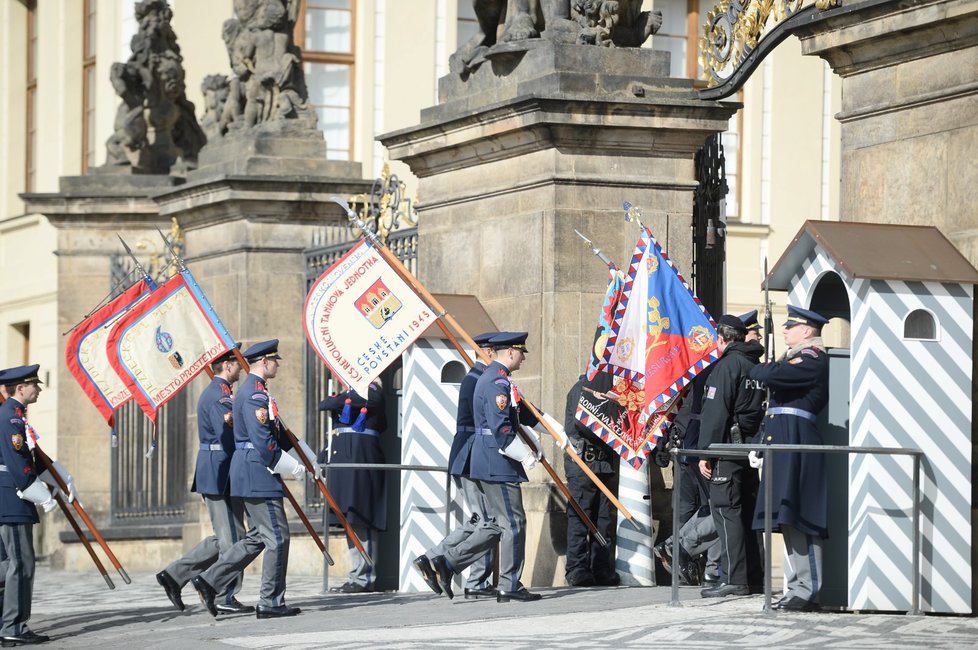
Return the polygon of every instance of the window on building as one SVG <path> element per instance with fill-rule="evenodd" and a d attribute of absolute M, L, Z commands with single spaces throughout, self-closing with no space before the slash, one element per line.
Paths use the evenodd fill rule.
<path fill-rule="evenodd" d="M 467 369 L 461 362 L 452 360 L 448 362 L 442 367 L 441 372 L 440 382 L 444 384 L 450 383 L 453 384 L 460 384 L 462 380 L 467 373 Z"/>
<path fill-rule="evenodd" d="M 96 77 L 96 10 L 97 0 L 84 0 L 83 43 L 82 63 L 83 69 L 82 122 L 82 174 L 86 173 L 90 168 L 95 166 L 95 102 L 97 84 Z"/>
<path fill-rule="evenodd" d="M 26 54 L 27 76 L 26 99 L 26 141 L 25 164 L 25 187 L 28 192 L 34 191 L 35 187 L 36 165 L 36 101 L 37 79 L 36 73 L 37 63 L 38 36 L 37 32 L 36 1 L 32 0 L 27 5 L 27 50 Z"/>
<path fill-rule="evenodd" d="M 479 30 L 478 24 L 473 3 L 471 0 L 457 0 L 457 21 L 456 25 L 457 35 L 457 46 L 460 47 L 467 43 Z"/>
<path fill-rule="evenodd" d="M 7 357 L 10 361 L 9 366 L 26 365 L 30 364 L 30 322 L 19 323 L 11 324 L 8 337 L 8 348 Z"/>
<path fill-rule="evenodd" d="M 354 127 L 354 110 L 353 93 L 355 74 L 355 17 L 352 0 L 307 0 L 302 6 L 295 34 L 296 42 L 303 51 L 304 71 L 310 102 L 317 114 L 319 126 L 323 131 L 326 141 L 327 159 L 350 160 L 352 156 Z"/>
<path fill-rule="evenodd" d="M 918 309 L 909 313 L 904 322 L 904 339 L 929 340 L 937 340 L 937 330 L 936 321 L 932 313 L 923 309 Z"/>

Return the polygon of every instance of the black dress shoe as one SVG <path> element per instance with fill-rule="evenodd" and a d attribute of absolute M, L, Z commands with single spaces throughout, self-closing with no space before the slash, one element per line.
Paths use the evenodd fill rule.
<path fill-rule="evenodd" d="M 421 555 L 415 559 L 412 563 L 414 567 L 420 574 L 425 582 L 434 593 L 438 595 L 442 594 L 442 589 L 438 582 L 438 578 L 435 571 L 426 555 Z"/>
<path fill-rule="evenodd" d="M 291 607 L 283 605 L 275 607 L 258 605 L 256 609 L 256 617 L 259 619 L 284 617 L 297 616 L 301 611 L 299 607 Z"/>
<path fill-rule="evenodd" d="M 582 570 L 576 570 L 566 575 L 566 580 L 568 585 L 578 587 L 590 587 L 595 585 L 595 579 L 593 575 L 590 571 Z"/>
<path fill-rule="evenodd" d="M 744 596 L 749 595 L 750 591 L 748 585 L 734 585 L 722 583 L 714 588 L 705 589 L 701 590 L 701 597 L 706 598 L 734 596 Z"/>
<path fill-rule="evenodd" d="M 616 573 L 612 573 L 607 575 L 595 575 L 595 585 L 600 586 L 619 586 L 621 583 L 621 577 Z"/>
<path fill-rule="evenodd" d="M 530 592 L 525 587 L 521 587 L 518 591 L 508 592 L 500 590 L 497 595 L 497 602 L 502 603 L 513 600 L 525 602 L 540 600 L 543 597 L 539 594 Z"/>
<path fill-rule="evenodd" d="M 472 589 L 466 588 L 464 590 L 464 599 L 474 599 L 492 597 L 497 597 L 497 589 L 490 587 Z"/>
<path fill-rule="evenodd" d="M 814 612 L 821 610 L 820 603 L 809 601 L 802 598 L 792 596 L 788 598 L 783 599 L 774 605 L 774 609 L 785 611 L 791 611 Z"/>
<path fill-rule="evenodd" d="M 185 606 L 182 600 L 180 587 L 172 577 L 165 570 L 156 574 L 156 580 L 163 588 L 169 600 L 179 611 L 185 611 Z"/>
<path fill-rule="evenodd" d="M 446 595 L 452 600 L 454 597 L 452 582 L 454 577 L 454 573 L 448 566 L 447 562 L 443 556 L 434 556 L 430 561 L 438 577 L 438 582 Z"/>
<path fill-rule="evenodd" d="M 215 617 L 219 614 L 215 602 L 217 594 L 211 585 L 206 582 L 201 576 L 196 576 L 191 579 L 191 583 L 197 591 L 200 599 L 210 614 Z"/>
<path fill-rule="evenodd" d="M 671 560 L 672 555 L 671 542 L 671 538 L 653 547 L 653 552 L 655 556 L 660 562 L 663 567 L 671 574 L 672 569 Z"/>
<path fill-rule="evenodd" d="M 678 565 L 678 571 L 681 583 L 690 586 L 695 586 L 700 584 L 699 571 L 699 564 L 680 544 L 679 548 Z"/>
<path fill-rule="evenodd" d="M 32 631 L 28 630 L 19 635 L 3 636 L 0 640 L 0 647 L 14 647 L 24 645 L 38 644 L 46 642 L 50 640 L 50 636 L 37 634 Z"/>
<path fill-rule="evenodd" d="M 218 612 L 226 614 L 249 614 L 255 611 L 255 607 L 253 606 L 241 604 L 237 599 L 232 597 L 231 602 L 229 603 L 221 603 L 216 605 Z"/>

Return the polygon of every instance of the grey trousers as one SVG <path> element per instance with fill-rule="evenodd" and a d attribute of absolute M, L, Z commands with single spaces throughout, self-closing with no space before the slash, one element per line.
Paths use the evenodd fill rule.
<path fill-rule="evenodd" d="M 823 538 L 806 534 L 791 526 L 781 525 L 781 530 L 785 546 L 786 556 L 785 576 L 786 580 L 785 598 L 796 597 L 806 601 L 817 602 L 822 579 Z"/>
<path fill-rule="evenodd" d="M 276 607 L 284 605 L 290 536 L 282 498 L 242 498 L 250 527 L 243 538 L 233 545 L 207 570 L 200 576 L 220 594 L 226 592 L 230 585 L 253 560 L 264 551 L 261 585 L 258 604 L 267 607 Z"/>
<path fill-rule="evenodd" d="M 521 587 L 520 579 L 524 564 L 526 519 L 523 506 L 520 483 L 501 483 L 476 480 L 475 484 L 485 503 L 490 516 L 479 524 L 469 536 L 453 547 L 446 547 L 444 557 L 457 574 L 480 559 L 494 545 L 499 541 L 499 589 L 503 591 L 518 591 Z"/>
<path fill-rule="evenodd" d="M 348 552 L 351 569 L 348 574 L 347 581 L 372 590 L 376 577 L 373 567 L 367 563 L 348 535 L 347 537 Z M 364 549 L 376 566 L 377 556 L 377 531 L 371 527 L 360 524 L 351 524 L 354 532 L 363 544 Z"/>
<path fill-rule="evenodd" d="M 706 552 L 706 559 L 705 574 L 708 579 L 715 579 L 719 577 L 721 549 L 714 519 L 710 510 L 703 513 L 699 511 L 685 523 L 680 530 L 679 539 L 680 546 L 688 552 L 694 558 Z"/>
<path fill-rule="evenodd" d="M 244 504 L 239 497 L 230 497 L 202 495 L 209 514 L 213 529 L 215 534 L 204 539 L 186 554 L 166 567 L 165 571 L 182 587 L 192 578 L 204 571 L 216 562 L 220 554 L 225 552 L 246 535 L 244 523 Z M 219 601 L 230 605 L 235 595 L 241 589 L 242 577 L 240 573 L 228 586 L 224 592 L 219 594 Z"/>
<path fill-rule="evenodd" d="M 2 605 L 2 626 L 0 626 L 0 636 L 18 636 L 24 634 L 27 630 L 26 622 L 30 619 L 35 568 L 35 560 L 32 531 L 33 523 L 22 524 L 0 524 L 0 542 L 3 546 L 0 550 L 0 566 L 3 570 L 0 574 L 3 578 Z"/>
<path fill-rule="evenodd" d="M 483 497 L 476 484 L 466 477 L 455 477 L 456 487 L 462 494 L 468 510 L 472 514 L 462 525 L 454 529 L 438 544 L 425 553 L 429 558 L 440 555 L 445 555 L 445 548 L 457 546 L 477 529 L 479 523 L 489 518 L 488 508 Z M 494 562 L 494 548 L 490 548 L 470 565 L 465 587 L 469 589 L 482 589 L 489 586 Z"/>

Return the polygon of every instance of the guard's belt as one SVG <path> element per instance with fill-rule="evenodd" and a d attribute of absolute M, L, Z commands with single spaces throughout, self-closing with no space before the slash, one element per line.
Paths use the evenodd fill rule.
<path fill-rule="evenodd" d="M 6 465 L 0 465 L 0 472 L 7 472 L 9 471 Z"/>
<path fill-rule="evenodd" d="M 238 450 L 253 449 L 257 448 L 250 442 L 235 442 L 235 449 Z"/>
<path fill-rule="evenodd" d="M 473 433 L 477 431 L 476 427 L 470 426 L 458 426 L 456 430 L 459 433 Z"/>
<path fill-rule="evenodd" d="M 780 415 L 791 415 L 804 418 L 813 422 L 817 421 L 817 416 L 814 414 L 805 410 L 791 407 L 773 407 L 768 409 L 767 413 L 769 416 Z"/>
<path fill-rule="evenodd" d="M 493 433 L 491 429 L 485 428 L 477 428 L 476 427 L 475 432 L 482 435 L 493 435 Z"/>
<path fill-rule="evenodd" d="M 205 451 L 223 451 L 224 448 L 222 444 L 214 444 L 200 443 L 200 450 Z"/>
<path fill-rule="evenodd" d="M 342 427 L 340 428 L 334 429 L 333 433 L 337 435 L 344 433 L 357 433 L 361 434 L 375 437 L 379 437 L 380 433 L 376 430 L 366 429 L 362 431 L 356 431 L 350 427 Z"/>

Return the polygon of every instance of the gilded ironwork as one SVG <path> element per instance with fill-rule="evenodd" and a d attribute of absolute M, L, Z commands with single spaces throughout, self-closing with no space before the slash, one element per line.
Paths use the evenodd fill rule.
<path fill-rule="evenodd" d="M 822 11 L 838 6 L 841 0 L 722 0 L 707 14 L 699 44 L 700 60 L 702 76 L 710 88 L 727 83 L 759 48 L 759 44 L 774 33 L 789 18 L 806 8 Z"/>
<path fill-rule="evenodd" d="M 382 170 L 381 177 L 374 180 L 369 194 L 360 194 L 350 197 L 349 202 L 353 209 L 367 225 L 370 231 L 380 237 L 381 241 L 386 245 L 391 234 L 400 228 L 417 226 L 418 215 L 414 207 L 415 200 L 405 196 L 406 186 L 395 174 L 391 174 L 388 163 L 385 163 Z"/>

